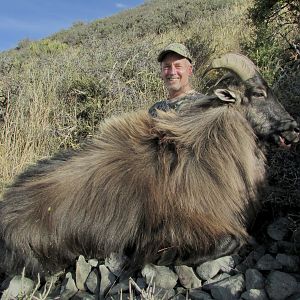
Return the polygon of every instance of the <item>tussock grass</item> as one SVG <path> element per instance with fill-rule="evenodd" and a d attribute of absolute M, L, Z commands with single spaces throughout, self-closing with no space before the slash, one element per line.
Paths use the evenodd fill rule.
<path fill-rule="evenodd" d="M 201 78 L 204 69 L 212 58 L 228 51 L 238 51 L 250 56 L 258 65 L 269 82 L 273 80 L 275 72 L 280 69 L 279 54 L 282 48 L 282 40 L 277 39 L 275 44 L 268 43 L 249 18 L 249 11 L 258 1 L 211 0 L 174 0 L 171 4 L 161 0 L 152 0 L 139 7 L 102 20 L 97 20 L 89 24 L 79 23 L 46 39 L 37 42 L 21 41 L 17 49 L 0 54 L 0 193 L 26 166 L 51 155 L 62 148 L 78 148 L 85 139 L 93 135 L 104 118 L 124 112 L 148 107 L 155 102 L 166 97 L 166 92 L 159 77 L 159 65 L 156 60 L 157 54 L 164 46 L 171 42 L 183 42 L 189 47 L 194 58 L 194 87 L 204 93 L 210 85 L 209 78 Z M 271 36 L 271 28 L 268 28 L 267 37 Z"/>

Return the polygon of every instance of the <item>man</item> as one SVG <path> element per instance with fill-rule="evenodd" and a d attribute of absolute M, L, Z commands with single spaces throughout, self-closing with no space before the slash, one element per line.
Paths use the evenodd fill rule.
<path fill-rule="evenodd" d="M 168 92 L 168 97 L 166 100 L 160 101 L 156 103 L 149 109 L 149 113 L 153 116 L 157 116 L 157 110 L 161 110 L 166 111 L 173 109 L 177 110 L 180 105 L 183 101 L 190 100 L 192 101 L 197 98 L 198 98 L 204 95 L 197 92 L 191 87 L 190 79 L 193 73 L 192 59 L 188 49 L 182 44 L 177 43 L 172 43 L 160 52 L 157 59 L 161 66 L 161 77 L 165 85 Z"/>

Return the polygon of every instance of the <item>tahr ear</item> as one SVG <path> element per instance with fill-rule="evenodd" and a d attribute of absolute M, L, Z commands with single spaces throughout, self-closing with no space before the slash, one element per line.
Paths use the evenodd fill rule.
<path fill-rule="evenodd" d="M 216 89 L 215 91 L 214 89 L 214 94 L 222 101 L 231 103 L 235 103 L 237 100 L 236 94 L 233 92 L 229 90 L 225 89 Z"/>

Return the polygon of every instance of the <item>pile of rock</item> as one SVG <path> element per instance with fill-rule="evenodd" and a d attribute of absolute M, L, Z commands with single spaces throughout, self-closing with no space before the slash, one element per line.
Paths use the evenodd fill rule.
<path fill-rule="evenodd" d="M 300 248 L 300 232 L 295 231 L 291 234 L 289 218 L 279 218 L 267 228 L 268 238 L 263 245 L 258 245 L 244 250 L 243 253 L 222 257 L 212 261 L 208 261 L 194 268 L 186 266 L 176 266 L 170 267 L 151 265 L 147 265 L 133 278 L 125 277 L 122 268 L 125 259 L 112 254 L 102 265 L 96 260 L 87 260 L 81 255 L 76 263 L 76 269 L 72 272 L 58 276 L 49 278 L 46 284 L 40 287 L 30 279 L 19 276 L 14 277 L 3 294 L 2 299 L 12 299 L 22 295 L 35 295 L 36 299 L 128 299 L 130 294 L 134 299 L 190 299 L 201 300 L 212 299 L 229 300 L 234 299 L 257 300 L 272 299 L 276 300 L 283 299 L 295 300 L 300 298 L 300 260 L 298 255 Z"/>

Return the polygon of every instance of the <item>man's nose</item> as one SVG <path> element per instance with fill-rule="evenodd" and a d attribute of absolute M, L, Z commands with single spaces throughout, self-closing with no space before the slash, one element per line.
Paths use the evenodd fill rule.
<path fill-rule="evenodd" d="M 171 75 L 175 75 L 176 73 L 176 67 L 173 65 L 172 64 L 169 70 L 169 72 Z"/>

